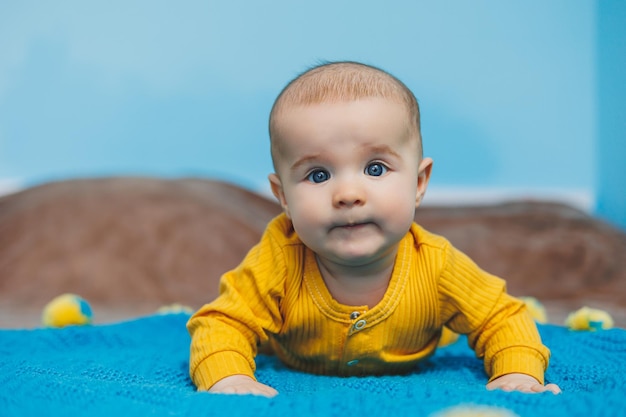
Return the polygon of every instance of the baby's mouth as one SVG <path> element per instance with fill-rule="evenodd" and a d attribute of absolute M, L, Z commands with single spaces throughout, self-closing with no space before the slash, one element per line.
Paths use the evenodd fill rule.
<path fill-rule="evenodd" d="M 363 221 L 365 222 L 350 222 L 342 224 L 334 225 L 333 229 L 345 230 L 350 231 L 357 230 L 365 227 L 371 224 L 371 222 L 367 221 Z"/>

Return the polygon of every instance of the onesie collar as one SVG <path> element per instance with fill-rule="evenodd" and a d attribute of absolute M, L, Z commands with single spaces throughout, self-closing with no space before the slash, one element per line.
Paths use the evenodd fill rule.
<path fill-rule="evenodd" d="M 412 260 L 412 252 L 414 248 L 414 236 L 409 232 L 403 238 L 399 244 L 390 282 L 383 298 L 379 303 L 371 308 L 367 306 L 350 306 L 342 304 L 333 299 L 322 277 L 314 252 L 305 247 L 304 262 L 304 284 L 309 295 L 322 314 L 335 321 L 349 324 L 355 320 L 350 317 L 353 312 L 360 312 L 359 319 L 366 323 L 359 330 L 372 326 L 385 319 L 397 308 L 409 280 Z"/>

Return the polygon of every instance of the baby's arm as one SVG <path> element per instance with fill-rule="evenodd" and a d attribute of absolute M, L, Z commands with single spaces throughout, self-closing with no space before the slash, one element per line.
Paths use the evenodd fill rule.
<path fill-rule="evenodd" d="M 535 323 L 522 302 L 506 293 L 506 286 L 504 281 L 483 271 L 464 254 L 452 248 L 449 253 L 447 267 L 442 274 L 441 291 L 447 298 L 443 299 L 454 307 L 443 311 L 445 317 L 451 310 L 454 314 L 445 322 L 449 328 L 459 333 L 467 333 L 469 345 L 475 350 L 478 357 L 483 358 L 486 372 L 491 379 L 487 386 L 488 389 L 502 389 L 508 391 L 537 392 L 549 391 L 555 393 L 561 392 L 559 387 L 553 384 L 543 385 L 544 374 L 550 358 L 550 352 L 543 344 Z"/>
<path fill-rule="evenodd" d="M 250 394 L 271 397 L 275 397 L 278 393 L 275 389 L 267 385 L 258 382 L 246 375 L 233 375 L 222 379 L 215 383 L 208 391 L 212 393 L 229 394 Z"/>
<path fill-rule="evenodd" d="M 487 389 L 491 390 L 500 389 L 506 391 L 518 391 L 528 393 L 539 393 L 548 391 L 554 394 L 561 394 L 561 389 L 556 384 L 552 384 L 543 385 L 533 377 L 525 374 L 515 373 L 511 373 L 509 374 L 503 375 L 493 380 L 487 384 Z"/>
<path fill-rule="evenodd" d="M 265 237 L 259 244 L 252 248 L 242 263 L 236 268 L 224 274 L 220 282 L 220 294 L 218 298 L 198 310 L 186 324 L 191 336 L 190 359 L 190 375 L 198 390 L 214 392 L 257 392 L 254 387 L 262 384 L 254 382 L 255 360 L 258 344 L 267 341 L 269 335 L 278 333 L 282 325 L 282 317 L 279 306 L 284 292 L 285 262 L 276 252 L 282 250 L 281 246 L 275 245 Z M 226 379 L 237 376 L 234 380 Z M 242 381 L 242 376 L 249 377 Z"/>

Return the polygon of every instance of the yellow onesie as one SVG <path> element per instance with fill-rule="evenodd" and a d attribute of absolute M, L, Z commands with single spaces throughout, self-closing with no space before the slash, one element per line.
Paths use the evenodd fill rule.
<path fill-rule="evenodd" d="M 316 374 L 347 376 L 405 373 L 416 369 L 417 363 L 434 353 L 444 325 L 459 333 L 467 334 L 469 344 L 484 361 L 485 370 L 491 379 L 513 372 L 529 374 L 542 383 L 551 353 L 542 343 L 534 322 L 522 302 L 508 295 L 504 281 L 484 271 L 442 237 L 431 234 L 415 223 L 400 243 L 390 283 L 382 300 L 376 306 L 346 306 L 334 300 L 327 289 L 318 268 L 315 254 L 300 241 L 287 217 L 282 213 L 269 224 L 261 240 L 248 254 L 240 266 L 222 276 L 219 298 L 203 307 L 190 318 L 187 327 L 192 337 L 190 353 L 190 376 L 199 389 L 207 389 L 222 378 L 237 374 L 254 377 L 256 353 L 260 344 L 269 343 L 278 357 L 289 367 Z"/>

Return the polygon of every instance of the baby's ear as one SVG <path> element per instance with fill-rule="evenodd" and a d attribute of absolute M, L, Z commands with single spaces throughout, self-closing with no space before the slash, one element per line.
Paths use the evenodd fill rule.
<path fill-rule="evenodd" d="M 416 198 L 416 208 L 420 205 L 426 191 L 431 175 L 433 164 L 432 158 L 427 157 L 422 159 L 418 168 L 418 178 Z"/>
<path fill-rule="evenodd" d="M 268 177 L 273 195 L 276 197 L 287 217 L 290 217 L 288 207 L 284 193 L 281 181 L 277 174 L 273 173 L 268 176 Z"/>

